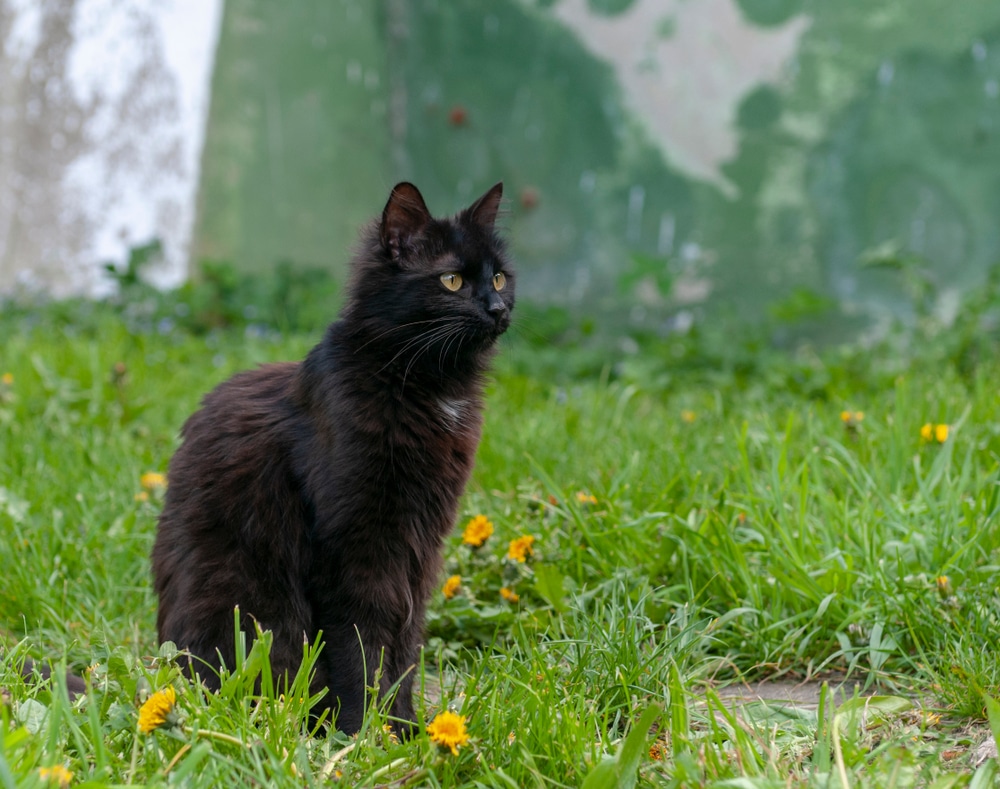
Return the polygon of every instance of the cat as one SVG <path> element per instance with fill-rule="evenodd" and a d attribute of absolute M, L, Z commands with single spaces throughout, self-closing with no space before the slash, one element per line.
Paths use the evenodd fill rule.
<path fill-rule="evenodd" d="M 484 375 L 514 308 L 515 274 L 495 222 L 503 193 L 501 182 L 451 219 L 432 218 L 417 187 L 405 182 L 394 187 L 380 218 L 364 228 L 340 316 L 302 362 L 269 364 L 237 375 L 210 392 L 182 428 L 182 443 L 170 462 L 166 495 L 152 553 L 159 639 L 188 651 L 192 668 L 209 688 L 218 688 L 218 666 L 234 667 L 234 607 L 239 606 L 242 629 L 252 641 L 255 623 L 273 633 L 271 660 L 275 677 L 295 675 L 304 646 L 322 632 L 322 644 L 313 687 L 329 689 L 314 715 L 328 707 L 338 728 L 350 734 L 361 728 L 367 689 L 378 678 L 381 699 L 399 683 L 388 712 L 403 734 L 414 719 L 412 684 L 422 642 L 425 606 L 440 574 L 443 540 L 454 524 L 458 502 L 471 472 L 482 429 Z"/>
<path fill-rule="evenodd" d="M 37 664 L 30 659 L 25 659 L 21 666 L 20 673 L 24 679 L 33 682 L 37 679 L 44 681 L 51 681 L 53 674 L 53 667 L 45 663 Z M 62 677 L 70 701 L 74 701 L 79 697 L 86 695 L 87 690 L 85 681 L 82 677 L 69 672 L 63 672 Z"/>

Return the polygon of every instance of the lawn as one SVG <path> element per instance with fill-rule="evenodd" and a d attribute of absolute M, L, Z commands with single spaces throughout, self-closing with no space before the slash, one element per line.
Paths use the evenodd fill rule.
<path fill-rule="evenodd" d="M 0 665 L 0 778 L 6 786 L 151 784 L 305 786 L 339 781 L 348 786 L 732 786 L 992 786 L 998 782 L 993 736 L 1000 736 L 997 566 L 1000 561 L 998 364 L 905 363 L 886 350 L 774 357 L 749 373 L 686 362 L 679 373 L 660 345 L 623 360 L 588 360 L 596 374 L 559 375 L 544 344 L 516 335 L 498 357 L 477 468 L 446 550 L 446 571 L 430 606 L 427 648 L 419 671 L 421 734 L 400 744 L 389 732 L 376 702 L 356 739 L 323 728 L 309 736 L 307 682 L 254 696 L 255 679 L 269 671 L 263 636 L 214 696 L 182 678 L 170 646 L 158 647 L 148 558 L 163 490 L 149 472 L 165 472 L 181 424 L 207 390 L 231 374 L 264 361 L 300 358 L 319 336 L 239 327 L 198 334 L 165 322 L 137 332 L 113 310 L 94 307 L 83 321 L 67 321 L 53 311 L 7 319 L 0 365 L 0 637 L 6 646 Z M 815 683 L 819 705 L 735 704 L 725 689 L 766 678 Z M 90 692 L 71 704 L 62 684 L 22 681 L 17 668 L 27 656 L 49 659 L 87 677 Z M 430 738 L 426 726 L 448 709 L 465 718 L 453 751 Z M 848 698 L 827 691 L 847 674 L 855 690 Z"/>

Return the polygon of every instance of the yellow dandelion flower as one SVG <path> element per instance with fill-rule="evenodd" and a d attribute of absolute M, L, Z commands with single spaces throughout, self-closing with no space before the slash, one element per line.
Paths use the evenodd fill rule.
<path fill-rule="evenodd" d="M 463 533 L 463 544 L 469 545 L 473 547 L 481 547 L 493 533 L 494 529 L 493 524 L 484 515 L 480 514 L 471 519 L 466 526 Z"/>
<path fill-rule="evenodd" d="M 149 493 L 144 490 L 139 492 L 134 495 L 134 500 L 137 502 L 145 502 L 149 501 Z"/>
<path fill-rule="evenodd" d="M 13 385 L 14 381 L 14 377 L 12 373 L 6 371 L 0 378 L 0 383 L 4 386 L 9 387 Z"/>
<path fill-rule="evenodd" d="M 150 492 L 157 490 L 161 490 L 166 487 L 167 482 L 164 474 L 156 472 L 146 472 L 140 478 L 140 484 L 143 489 Z"/>
<path fill-rule="evenodd" d="M 138 728 L 142 733 L 147 734 L 169 722 L 176 703 L 176 696 L 172 685 L 152 694 L 141 706 L 139 712 Z"/>
<path fill-rule="evenodd" d="M 461 575 L 451 575 L 445 582 L 442 588 L 442 593 L 446 599 L 452 599 L 458 591 L 461 585 Z"/>
<path fill-rule="evenodd" d="M 533 543 L 536 539 L 530 535 L 525 535 L 516 538 L 510 542 L 507 555 L 508 559 L 523 563 L 526 561 L 527 557 L 533 555 Z"/>
<path fill-rule="evenodd" d="M 446 710 L 438 714 L 427 726 L 427 732 L 433 742 L 450 749 L 453 755 L 458 755 L 458 747 L 468 744 L 469 738 L 465 725 L 466 717 Z"/>
<path fill-rule="evenodd" d="M 942 714 L 923 710 L 921 712 L 921 716 L 925 725 L 930 726 L 936 726 L 942 722 Z"/>
<path fill-rule="evenodd" d="M 499 592 L 503 599 L 510 603 L 517 603 L 519 600 L 519 595 L 512 590 L 508 587 L 502 587 Z"/>
<path fill-rule="evenodd" d="M 938 592 L 942 598 L 949 598 L 953 593 L 953 589 L 950 578 L 946 575 L 936 577 L 935 582 Z"/>
<path fill-rule="evenodd" d="M 681 411 L 681 418 L 683 422 L 690 424 L 696 420 L 697 416 L 695 412 L 691 410 L 686 409 Z"/>
<path fill-rule="evenodd" d="M 938 443 L 943 443 L 947 441 L 949 434 L 949 425 L 943 424 L 926 423 L 922 426 L 920 431 L 921 439 L 925 442 L 935 441 Z"/>
<path fill-rule="evenodd" d="M 74 774 L 62 765 L 55 765 L 50 767 L 43 767 L 39 768 L 39 776 L 41 780 L 52 784 L 56 784 L 62 789 L 68 787 Z"/>
<path fill-rule="evenodd" d="M 595 505 L 599 502 L 596 497 L 583 491 L 579 491 L 576 495 L 577 502 L 584 505 Z"/>

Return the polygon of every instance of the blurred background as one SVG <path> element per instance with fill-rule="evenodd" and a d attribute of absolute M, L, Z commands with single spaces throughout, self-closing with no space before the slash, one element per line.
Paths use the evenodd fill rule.
<path fill-rule="evenodd" d="M 254 318 L 278 304 L 286 324 L 307 324 L 333 315 L 327 301 L 306 316 L 308 298 L 335 292 L 360 224 L 379 212 L 393 183 L 412 179 L 435 213 L 453 213 L 500 179 L 509 199 L 504 224 L 521 271 L 520 296 L 557 314 L 592 316 L 597 325 L 662 336 L 735 320 L 766 326 L 770 342 L 873 336 L 897 321 L 954 321 L 968 295 L 982 292 L 1000 255 L 1000 2 L 968 0 L 959 9 L 931 0 L 470 0 L 0 0 L 0 293 L 17 301 L 84 295 L 115 299 L 130 288 L 183 288 L 167 317 L 180 320 L 199 310 L 206 326 Z"/>

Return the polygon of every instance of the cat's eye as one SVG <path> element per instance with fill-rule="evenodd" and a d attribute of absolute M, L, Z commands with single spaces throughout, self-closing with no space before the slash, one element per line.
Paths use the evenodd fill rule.
<path fill-rule="evenodd" d="M 462 287 L 463 280 L 460 274 L 456 273 L 448 273 L 441 275 L 440 280 L 449 291 L 457 291 Z"/>
<path fill-rule="evenodd" d="M 493 286 L 496 291 L 502 291 L 506 285 L 506 278 L 503 272 L 496 272 L 493 277 Z"/>

